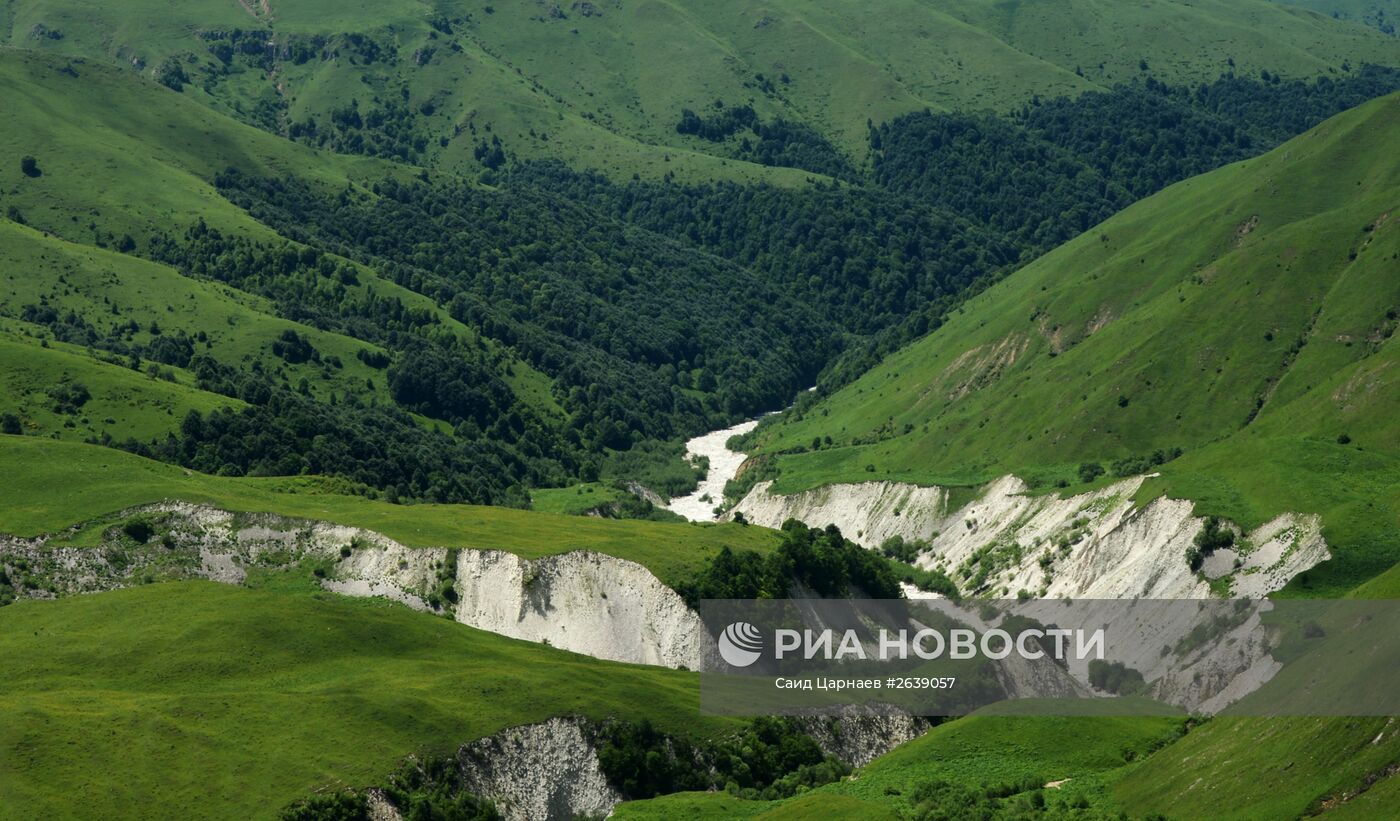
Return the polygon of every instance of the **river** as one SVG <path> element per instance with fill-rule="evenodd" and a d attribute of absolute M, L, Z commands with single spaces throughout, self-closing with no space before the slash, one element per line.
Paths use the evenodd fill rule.
<path fill-rule="evenodd" d="M 758 425 L 758 420 L 750 420 L 729 428 L 704 434 L 688 441 L 686 446 L 687 458 L 705 457 L 709 458 L 709 470 L 694 492 L 686 496 L 672 499 L 666 508 L 692 521 L 709 522 L 717 521 L 713 509 L 722 503 L 724 487 L 729 480 L 734 478 L 747 456 L 743 453 L 729 449 L 726 443 L 731 437 L 751 431 Z"/>

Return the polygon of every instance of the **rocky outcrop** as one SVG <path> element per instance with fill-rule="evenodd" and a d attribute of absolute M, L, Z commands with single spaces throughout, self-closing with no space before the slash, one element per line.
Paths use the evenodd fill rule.
<path fill-rule="evenodd" d="M 387 597 L 419 610 L 444 612 L 463 624 L 608 660 L 699 669 L 712 649 L 698 617 L 679 596 L 640 564 L 599 553 L 578 551 L 528 560 L 505 551 L 407 547 L 377 533 L 357 528 L 264 515 L 246 516 L 197 505 L 167 503 L 127 512 L 126 517 L 138 514 L 159 519 L 160 540 L 139 548 L 123 547 L 115 535 L 99 548 L 48 547 L 43 540 L 13 541 L 0 547 L 0 553 L 21 556 L 41 570 L 47 586 L 30 591 L 29 595 L 62 595 L 121 587 L 155 578 L 188 577 L 238 584 L 251 569 L 287 567 L 309 559 L 319 564 L 325 588 L 346 595 Z"/>
<path fill-rule="evenodd" d="M 492 550 L 420 550 L 383 542 L 356 550 L 339 561 L 325 586 L 344 594 L 386 596 L 424 609 L 424 594 L 450 581 L 451 594 L 442 606 L 458 622 L 511 637 L 538 642 L 603 659 L 699 670 L 710 649 L 701 621 L 682 598 L 639 564 L 599 553 L 580 551 L 528 560 L 507 552 Z"/>
<path fill-rule="evenodd" d="M 965 592 L 1010 598 L 1022 591 L 1042 597 L 1118 599 L 1125 598 L 1209 598 L 1214 588 L 1241 597 L 1260 597 L 1282 587 L 1289 579 L 1329 557 L 1318 517 L 1285 513 L 1240 539 L 1236 548 L 1215 553 L 1200 576 L 1190 568 L 1184 556 L 1204 524 L 1189 501 L 1158 498 L 1139 508 L 1134 499 L 1145 477 L 1131 478 L 1089 493 L 1060 498 L 1057 494 L 1034 494 L 1016 477 L 1008 476 L 990 483 L 975 500 L 956 510 L 947 510 L 947 491 L 888 482 L 830 486 L 789 496 L 773 495 L 770 483 L 760 483 L 736 506 L 750 522 L 773 526 L 793 517 L 811 526 L 837 525 L 849 538 L 872 547 L 892 535 L 930 541 L 919 561 L 922 566 L 944 570 Z"/>
<path fill-rule="evenodd" d="M 509 821 L 531 821 L 535 819 L 567 819 L 608 815 L 622 797 L 608 782 L 600 767 L 598 758 L 584 721 L 573 717 L 559 717 L 537 724 L 512 728 L 463 746 L 456 756 L 467 791 L 489 798 Z"/>
<path fill-rule="evenodd" d="M 856 708 L 849 708 L 842 716 L 798 716 L 793 719 L 804 733 L 813 738 L 824 752 L 853 767 L 860 767 L 926 732 L 933 724 L 926 718 L 907 715 L 862 713 Z"/>
<path fill-rule="evenodd" d="M 832 486 L 787 496 L 774 495 L 768 482 L 756 486 L 737 507 L 751 522 L 775 526 L 792 517 L 812 526 L 836 525 L 850 538 L 872 547 L 892 535 L 929 542 L 917 564 L 942 571 L 965 593 L 990 598 L 1070 599 L 1080 603 L 1093 601 L 1209 599 L 1213 597 L 1262 598 L 1330 556 L 1316 515 L 1282 514 L 1249 533 L 1238 533 L 1233 547 L 1216 550 L 1196 572 L 1186 558 L 1206 520 L 1194 515 L 1192 502 L 1159 497 L 1140 507 L 1135 500 L 1146 476 L 1127 479 L 1091 492 L 1067 497 L 1034 493 L 1016 477 L 1006 476 L 986 486 L 976 499 L 955 510 L 947 510 L 948 495 L 940 489 L 883 482 Z M 1234 626 L 1224 638 L 1188 658 L 1165 653 L 1201 622 L 1193 608 L 1137 609 L 1125 617 L 1120 606 L 1109 606 L 1104 617 L 1140 637 L 1141 656 L 1126 659 L 1128 666 L 1143 673 L 1154 697 L 1193 710 L 1212 711 L 1230 703 L 1268 681 L 1279 670 L 1257 618 Z M 1000 670 L 1006 691 L 1044 694 L 1062 689 L 1088 693 L 1087 662 L 1064 671 L 1032 665 L 1005 664 Z M 905 586 L 911 599 L 924 595 Z"/>
<path fill-rule="evenodd" d="M 830 485 L 789 495 L 771 493 L 772 481 L 759 482 L 728 514 L 742 513 L 748 523 L 779 529 L 787 519 L 797 519 L 814 528 L 836 523 L 846 537 L 866 547 L 876 547 L 891 536 L 900 536 L 907 540 L 928 540 L 937 532 L 946 515 L 948 492 L 941 487 L 922 487 L 892 482 L 878 482 Z"/>

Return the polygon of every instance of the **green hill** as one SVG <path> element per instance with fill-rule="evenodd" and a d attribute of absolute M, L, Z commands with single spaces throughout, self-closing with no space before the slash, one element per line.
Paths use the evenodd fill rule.
<path fill-rule="evenodd" d="M 947 722 L 863 767 L 851 779 L 817 788 L 806 796 L 779 803 L 739 801 L 725 796 L 682 794 L 620 805 L 618 819 L 666 818 L 681 809 L 701 818 L 947 818 L 973 817 L 1000 818 L 1114 818 L 1118 807 L 1109 791 L 1115 777 L 1133 761 L 1166 746 L 1184 733 L 1181 719 L 1111 719 L 975 716 Z"/>
<path fill-rule="evenodd" d="M 1311 10 L 1334 18 L 1362 23 L 1366 25 L 1375 27 L 1388 34 L 1397 35 L 1397 20 L 1400 20 L 1400 4 L 1392 0 L 1276 0 L 1279 2 Z"/>
<path fill-rule="evenodd" d="M 0 514 L 0 533 L 24 537 L 56 533 L 75 524 L 81 529 L 64 537 L 65 544 L 95 545 L 103 531 L 124 508 L 172 499 L 208 504 L 236 512 L 262 512 L 360 527 L 379 532 L 410 547 L 463 547 L 503 550 L 531 558 L 579 550 L 592 550 L 639 562 L 671 586 L 688 580 L 724 547 L 768 552 L 779 543 L 778 533 L 764 529 L 739 526 L 611 520 L 486 506 L 389 504 L 343 493 L 344 483 L 316 477 L 240 478 L 208 476 L 112 449 L 25 436 L 0 436 L 0 471 L 11 478 Z"/>
<path fill-rule="evenodd" d="M 528 486 L 550 486 L 609 474 L 609 452 L 629 449 L 641 439 L 677 439 L 780 403 L 812 378 L 836 341 L 817 317 L 748 270 L 542 192 L 504 192 L 388 162 L 319 152 L 237 122 L 157 84 L 98 62 L 7 49 L 0 53 L 0 71 L 13 89 L 11 114 L 0 126 L 0 143 L 14 159 L 0 170 L 4 209 L 0 314 L 28 324 L 27 334 L 86 347 L 100 358 L 164 367 L 178 380 L 247 404 L 206 398 L 139 424 L 40 422 L 22 397 L 0 398 L 0 412 L 20 413 L 22 424 L 84 439 L 108 436 L 138 451 L 211 473 L 335 473 L 392 497 L 526 504 Z M 315 437 L 334 442 L 377 437 L 374 458 L 333 448 L 307 459 Z M 240 408 L 183 427 L 185 414 L 213 404 Z M 683 487 L 688 473 L 671 449 L 654 451 Z M 268 207 L 259 200 L 271 190 L 295 199 Z M 293 415 L 313 421 L 317 431 L 289 423 Z M 428 465 L 408 461 L 426 447 Z"/>
<path fill-rule="evenodd" d="M 1262 0 L 1120 4 L 1088 0 L 1053 4 L 934 3 L 900 0 L 870 14 L 838 2 L 776 2 L 759 6 L 731 1 L 680 5 L 666 2 L 479 4 L 475 2 L 354 4 L 274 3 L 244 9 L 230 3 L 124 4 L 120 12 L 62 0 L 31 0 L 11 5 L 0 21 L 0 34 L 14 47 L 102 58 L 151 74 L 195 99 L 275 131 L 329 146 L 454 167 L 477 166 L 479 148 L 498 138 L 519 157 L 558 157 L 574 165 L 654 178 L 764 180 L 793 185 L 810 174 L 742 161 L 727 148 L 675 131 L 683 110 L 749 103 L 762 120 L 797 127 L 787 135 L 801 144 L 826 143 L 857 163 L 866 157 L 866 125 L 927 108 L 1009 110 L 1033 98 L 1098 90 L 1139 76 L 1146 66 L 1164 81 L 1205 82 L 1232 68 L 1253 77 L 1263 69 L 1299 78 L 1337 72 L 1346 62 L 1400 65 L 1400 45 L 1394 38 Z M 351 104 L 375 122 L 349 127 Z"/>
<path fill-rule="evenodd" d="M 463 627 L 381 601 L 248 590 L 203 581 L 156 585 L 53 602 L 26 601 L 0 609 L 0 707 L 7 718 L 0 726 L 0 817 L 90 818 L 97 805 L 103 817 L 271 818 L 292 801 L 325 789 L 378 785 L 409 754 L 445 755 L 461 744 L 504 728 L 569 713 L 594 719 L 649 720 L 658 728 L 697 741 L 735 731 L 737 722 L 695 716 L 696 680 L 693 674 L 603 662 Z"/>
<path fill-rule="evenodd" d="M 1093 461 L 1131 472 L 1158 451 L 1185 450 L 1150 490 L 1199 499 L 1207 509 L 1255 524 L 1285 509 L 1323 513 L 1347 583 L 1356 583 L 1400 560 L 1400 549 L 1379 506 L 1392 504 L 1400 439 L 1393 415 L 1396 312 L 1400 296 L 1394 276 L 1400 233 L 1390 214 L 1400 200 L 1400 169 L 1393 150 L 1400 103 L 1393 95 L 1362 106 L 1261 157 L 1182 183 L 1139 203 L 969 300 L 927 337 L 897 353 L 852 384 L 759 431 L 759 452 L 778 455 L 779 491 L 874 477 L 969 486 L 1012 471 L 1041 484 L 1077 480 L 1076 466 Z"/>

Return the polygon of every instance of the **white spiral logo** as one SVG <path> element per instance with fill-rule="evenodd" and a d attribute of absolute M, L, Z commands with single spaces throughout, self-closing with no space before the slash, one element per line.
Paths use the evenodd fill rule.
<path fill-rule="evenodd" d="M 724 661 L 731 666 L 740 668 L 750 666 L 759 659 L 763 645 L 761 632 L 758 628 L 748 622 L 736 622 L 729 625 L 722 633 L 718 641 L 719 652 Z"/>

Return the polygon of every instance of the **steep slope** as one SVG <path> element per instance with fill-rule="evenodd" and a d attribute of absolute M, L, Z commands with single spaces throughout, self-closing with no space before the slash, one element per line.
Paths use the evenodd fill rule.
<path fill-rule="evenodd" d="M 1400 430 L 1393 419 L 1396 311 L 1400 292 L 1393 274 L 1400 252 L 1400 227 L 1390 215 L 1400 201 L 1400 169 L 1394 149 L 1400 99 L 1392 95 L 1346 113 L 1260 158 L 1184 182 L 1141 202 L 978 295 L 947 317 L 943 326 L 835 394 L 808 405 L 757 431 L 758 452 L 776 458 L 779 493 L 836 481 L 897 480 L 969 486 L 1012 472 L 1038 485 L 1079 480 L 1082 463 L 1100 462 L 1121 475 L 1146 471 L 1165 461 L 1163 481 L 1148 484 L 1144 497 L 1167 490 L 1253 527 L 1284 511 L 1319 513 L 1345 550 L 1336 564 L 1352 584 L 1400 559 L 1400 543 L 1385 535 L 1385 512 L 1365 513 L 1367 505 L 1393 505 Z"/>
<path fill-rule="evenodd" d="M 124 441 L 128 428 L 83 423 L 82 438 L 110 435 L 127 447 L 210 473 L 328 473 L 352 479 L 390 497 L 525 504 L 527 488 L 606 474 L 605 460 L 643 439 L 673 439 L 780 404 L 811 379 L 839 342 L 809 310 L 748 270 L 542 192 L 507 192 L 385 161 L 319 152 L 237 122 L 145 78 L 93 61 L 8 49 L 0 54 L 0 74 L 14 90 L 0 140 L 13 159 L 0 172 L 4 203 L 0 257 L 7 263 L 0 314 L 35 326 L 28 333 L 88 347 L 99 358 L 190 369 L 198 387 L 248 404 L 183 425 L 188 410 L 208 411 L 208 401 L 170 410 L 170 424 L 138 431 L 174 434 Z M 335 448 L 305 460 L 316 437 L 334 443 L 377 439 L 371 455 Z M 23 411 L 18 398 L 0 398 L 0 413 Z M 428 452 L 413 465 L 404 460 L 414 451 Z M 286 195 L 268 206 L 269 191 Z"/>
<path fill-rule="evenodd" d="M 1074 94 L 1138 77 L 1146 64 L 1161 79 L 1190 82 L 1213 79 L 1232 66 L 1251 77 L 1264 70 L 1297 77 L 1332 73 L 1347 63 L 1400 64 L 1400 44 L 1382 34 L 1262 0 L 1123 4 L 1084 0 L 1053 5 L 901 0 L 869 15 L 837 2 L 755 4 L 730 0 L 683 5 L 652 0 L 562 4 L 536 2 L 504 4 L 401 2 L 329 8 L 316 4 L 249 4 L 250 12 L 227 3 L 129 4 L 118 14 L 63 0 L 29 0 L 11 6 L 6 26 L 10 45 L 110 59 L 160 77 L 186 94 L 279 132 L 418 161 L 475 166 L 496 137 L 519 156 L 550 156 L 620 175 L 799 182 L 811 173 L 748 163 L 705 140 L 676 133 L 682 110 L 748 103 L 762 120 L 798 126 L 788 135 L 802 144 L 827 143 L 856 163 L 866 155 L 866 125 L 920 109 L 1011 109 L 1038 95 Z M 379 112 L 384 121 L 347 129 L 352 101 L 362 113 Z"/>

